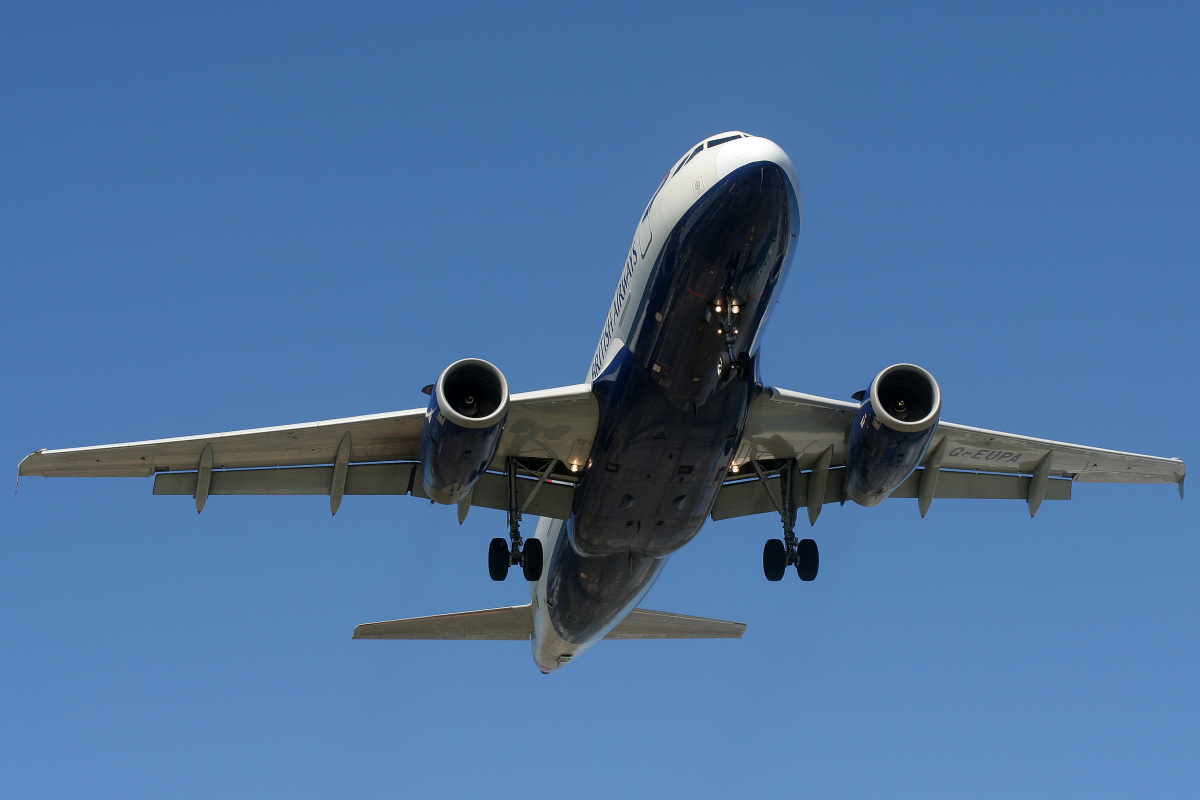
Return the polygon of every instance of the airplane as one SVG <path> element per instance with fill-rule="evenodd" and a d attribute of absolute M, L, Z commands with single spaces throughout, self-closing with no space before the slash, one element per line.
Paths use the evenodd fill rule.
<path fill-rule="evenodd" d="M 504 374 L 491 363 L 473 357 L 453 362 L 423 391 L 430 397 L 425 408 L 293 425 L 104 446 L 37 451 L 20 462 L 19 476 L 154 476 L 154 495 L 191 495 L 199 513 L 211 495 L 327 495 L 335 515 L 346 494 L 409 495 L 456 507 L 460 524 L 473 506 L 506 511 L 509 536 L 493 538 L 488 549 L 488 575 L 499 582 L 518 566 L 530 589 L 530 603 L 511 607 L 358 625 L 353 639 L 527 639 L 542 673 L 559 669 L 602 639 L 739 638 L 745 624 L 642 609 L 639 605 L 673 554 L 693 539 L 707 521 L 761 514 L 778 514 L 783 536 L 768 539 L 762 552 L 765 578 L 779 582 L 791 566 L 803 582 L 817 578 L 819 547 L 794 530 L 802 510 L 813 526 L 827 503 L 877 505 L 889 498 L 915 498 L 923 518 L 936 498 L 1023 499 L 1033 517 L 1044 501 L 1070 499 L 1073 482 L 1176 483 L 1182 499 L 1186 470 L 1182 460 L 1099 449 L 942 422 L 940 386 L 928 370 L 907 362 L 886 367 L 847 402 L 764 385 L 757 366 L 760 337 L 789 270 L 800 226 L 801 192 L 793 164 L 777 143 L 734 130 L 697 142 L 670 168 L 642 213 L 583 384 L 511 395 Z M 523 516 L 538 516 L 534 536 L 522 538 Z"/>

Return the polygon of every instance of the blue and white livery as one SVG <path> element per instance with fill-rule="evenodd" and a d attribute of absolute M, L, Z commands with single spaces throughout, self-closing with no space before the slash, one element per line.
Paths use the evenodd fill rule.
<path fill-rule="evenodd" d="M 937 498 L 1022 499 L 1033 516 L 1044 500 L 1069 499 L 1073 481 L 1175 483 L 1182 495 L 1186 471 L 1183 461 L 1086 447 L 942 422 L 940 388 L 931 373 L 911 363 L 886 366 L 850 403 L 769 387 L 760 378 L 757 358 L 761 334 L 787 277 L 800 227 L 801 195 L 793 163 L 771 140 L 732 131 L 698 142 L 671 168 L 641 215 L 584 384 L 511 396 L 501 370 L 478 358 L 454 362 L 427 388 L 427 408 L 289 426 L 97 447 L 37 451 L 20 463 L 20 475 L 155 476 L 154 493 L 193 496 L 198 512 L 213 494 L 327 494 L 334 513 L 348 494 L 407 494 L 457 506 L 460 523 L 477 505 L 507 512 L 508 536 L 492 539 L 487 565 L 492 579 L 503 580 L 516 565 L 530 584 L 530 603 L 511 607 L 358 625 L 355 639 L 529 639 L 536 664 L 545 673 L 561 667 L 604 638 L 740 638 L 744 624 L 648 610 L 638 607 L 673 553 L 693 539 L 707 521 L 754 514 L 776 514 L 782 534 L 765 542 L 763 560 L 766 579 L 780 581 L 790 565 L 804 581 L 817 577 L 818 545 L 794 531 L 802 510 L 813 525 L 825 504 L 851 500 L 870 507 L 890 498 L 916 498 L 922 517 Z M 539 516 L 532 538 L 521 535 L 525 515 Z"/>

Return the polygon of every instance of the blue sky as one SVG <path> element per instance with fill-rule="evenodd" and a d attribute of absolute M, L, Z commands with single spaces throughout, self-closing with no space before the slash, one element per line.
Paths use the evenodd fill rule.
<path fill-rule="evenodd" d="M 949 421 L 1196 461 L 1197 255 L 1200 250 L 1200 13 L 1190 4 L 641 4 L 421 7 L 398 4 L 22 4 L 0 3 L 0 361 L 6 381 L 0 449 L 12 467 L 30 450 L 236 429 L 422 406 L 421 390 L 450 360 L 473 355 L 497 362 L 517 392 L 582 380 L 640 211 L 668 167 L 695 141 L 731 128 L 771 137 L 792 155 L 805 193 L 804 224 L 790 279 L 763 342 L 763 377 L 779 386 L 846 399 L 888 363 L 913 360 L 938 376 Z M 710 525 L 670 563 L 645 606 L 748 622 L 741 642 L 606 642 L 558 674 L 540 676 L 524 643 L 352 643 L 355 623 L 525 602 L 525 583 L 488 581 L 484 554 L 504 515 L 477 509 L 460 529 L 452 511 L 398 498 L 348 498 L 335 519 L 322 498 L 214 498 L 198 518 L 188 498 L 153 497 L 149 480 L 26 480 L 0 504 L 0 796 L 193 797 L 746 795 L 1050 797 L 1192 796 L 1200 779 L 1200 604 L 1197 500 L 1179 501 L 1173 487 L 1077 486 L 1072 503 L 1047 503 L 1033 522 L 1020 502 L 938 502 L 922 521 L 913 501 L 826 509 L 815 529 L 823 564 L 816 583 L 764 581 L 759 554 L 777 521 L 764 516 Z"/>

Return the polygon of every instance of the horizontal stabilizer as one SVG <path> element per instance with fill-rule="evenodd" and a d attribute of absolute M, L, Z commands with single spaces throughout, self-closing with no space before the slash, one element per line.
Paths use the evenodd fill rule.
<path fill-rule="evenodd" d="M 352 639 L 467 640 L 528 640 L 533 632 L 533 616 L 531 604 L 517 606 L 389 621 L 361 624 L 356 627 Z M 611 639 L 662 639 L 741 638 L 746 628 L 746 624 L 642 609 L 635 609 L 604 638 Z"/>
<path fill-rule="evenodd" d="M 743 623 L 641 609 L 634 609 L 619 625 L 604 638 L 611 639 L 686 639 L 709 638 L 741 638 L 747 626 Z"/>
<path fill-rule="evenodd" d="M 528 640 L 533 632 L 532 606 L 526 605 L 362 624 L 356 627 L 352 638 L 357 639 L 465 640 Z"/>

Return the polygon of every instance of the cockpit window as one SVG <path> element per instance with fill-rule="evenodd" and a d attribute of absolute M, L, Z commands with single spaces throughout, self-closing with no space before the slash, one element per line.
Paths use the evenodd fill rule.
<path fill-rule="evenodd" d="M 704 150 L 704 144 L 702 143 L 695 148 L 678 166 L 673 174 L 676 174 L 699 153 Z"/>
<path fill-rule="evenodd" d="M 646 207 L 641 220 L 644 222 L 652 206 L 654 201 L 664 185 L 672 173 L 668 173 L 664 177 L 655 191 Z"/>
<path fill-rule="evenodd" d="M 717 146 L 735 139 L 742 138 L 742 133 L 729 136 L 708 141 L 707 146 L 710 148 Z"/>

